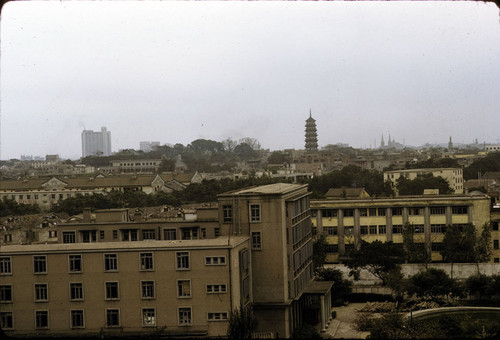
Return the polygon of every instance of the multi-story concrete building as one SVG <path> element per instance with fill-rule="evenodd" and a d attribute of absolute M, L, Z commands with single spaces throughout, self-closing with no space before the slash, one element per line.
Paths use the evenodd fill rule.
<path fill-rule="evenodd" d="M 236 191 L 219 196 L 219 207 L 222 225 L 228 226 L 230 234 L 245 234 L 251 236 L 252 256 L 252 284 L 253 306 L 260 331 L 270 330 L 282 337 L 290 337 L 295 329 L 302 324 L 303 310 L 312 300 L 307 298 L 314 294 L 319 294 L 316 299 L 320 306 L 318 310 L 324 328 L 329 317 L 330 302 L 328 298 L 330 286 L 313 288 L 312 241 L 312 234 L 307 185 L 282 184 L 283 183 Z"/>
<path fill-rule="evenodd" d="M 0 249 L 0 320 L 3 332 L 12 336 L 73 336 L 106 335 L 120 336 L 162 334 L 166 336 L 220 336 L 226 334 L 231 310 L 251 304 L 258 322 L 258 331 L 277 337 L 290 337 L 294 329 L 311 320 L 324 329 L 329 320 L 332 282 L 312 282 L 312 258 L 311 223 L 307 185 L 274 184 L 226 193 L 219 196 L 219 205 L 201 208 L 193 214 L 186 212 L 184 218 L 165 220 L 145 220 L 138 211 L 132 219 L 127 209 L 96 211 L 93 220 L 89 210 L 84 211 L 82 222 L 51 225 L 51 239 L 45 244 L 17 245 L 3 245 Z"/>
<path fill-rule="evenodd" d="M 311 200 L 311 208 L 314 224 L 318 233 L 326 233 L 329 246 L 327 261 L 331 263 L 340 263 L 351 247 L 355 247 L 362 240 L 369 242 L 376 240 L 389 241 L 399 244 L 403 243 L 402 231 L 405 225 L 411 226 L 414 230 L 414 242 L 424 247 L 431 255 L 432 261 L 442 261 L 440 251 L 447 225 L 461 225 L 472 223 L 477 229 L 478 236 L 484 224 L 492 222 L 492 245 L 493 251 L 492 262 L 500 263 L 500 253 L 499 246 L 500 234 L 498 230 L 499 218 L 491 216 L 491 199 L 485 195 L 474 196 L 466 195 L 457 195 L 427 196 L 423 195 L 392 198 L 366 199 L 335 199 Z"/>
<path fill-rule="evenodd" d="M 384 181 L 390 181 L 393 185 L 395 187 L 398 179 L 402 177 L 412 180 L 416 179 L 420 175 L 431 174 L 435 177 L 441 177 L 446 180 L 449 184 L 450 188 L 454 191 L 455 194 L 464 194 L 464 189 L 463 170 L 460 168 L 423 168 L 421 169 L 410 169 L 402 170 L 384 171 Z"/>
<path fill-rule="evenodd" d="M 116 169 L 115 173 L 156 173 L 161 165 L 162 159 L 130 159 L 128 160 L 116 160 L 110 162 L 112 168 Z"/>
<path fill-rule="evenodd" d="M 92 130 L 83 130 L 81 135 L 82 141 L 82 157 L 93 156 L 111 156 L 111 132 L 107 131 L 106 127 L 101 127 L 101 132 L 95 132 Z"/>
<path fill-rule="evenodd" d="M 18 245 L 2 247 L 0 260 L 2 273 L 0 286 L 2 330 L 8 335 L 43 336 L 133 335 L 150 334 L 182 335 L 190 337 L 204 335 L 212 336 L 225 334 L 230 311 L 241 303 L 249 300 L 248 286 L 251 281 L 251 273 L 238 268 L 249 268 L 248 237 L 234 236 L 206 240 L 119 242 L 78 243 L 50 245 Z"/>

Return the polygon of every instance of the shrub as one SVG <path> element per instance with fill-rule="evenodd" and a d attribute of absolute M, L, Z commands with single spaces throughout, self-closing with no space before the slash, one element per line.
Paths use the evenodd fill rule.
<path fill-rule="evenodd" d="M 378 319 L 373 313 L 358 313 L 356 318 L 354 321 L 354 328 L 359 331 L 366 331 L 371 332 L 375 327 L 377 323 Z"/>
<path fill-rule="evenodd" d="M 316 339 L 320 339 L 321 337 L 318 331 L 312 325 L 306 324 L 302 324 L 304 325 L 300 328 L 296 329 L 294 332 L 293 338 Z"/>

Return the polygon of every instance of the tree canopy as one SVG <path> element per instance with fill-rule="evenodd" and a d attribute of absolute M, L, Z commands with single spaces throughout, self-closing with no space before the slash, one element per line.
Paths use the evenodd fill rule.
<path fill-rule="evenodd" d="M 487 172 L 500 172 L 500 152 L 492 152 L 487 154 L 484 158 L 477 159 L 471 163 L 468 167 L 464 168 L 463 175 L 465 180 L 473 179 L 477 179 L 479 175 L 483 175 Z"/>
<path fill-rule="evenodd" d="M 476 227 L 471 223 L 463 225 L 448 225 L 442 242 L 443 246 L 440 252 L 444 262 L 457 263 L 468 263 L 489 262 L 491 255 L 491 234 L 489 225 L 484 225 L 481 233 L 479 237 L 476 236 Z"/>
<path fill-rule="evenodd" d="M 439 176 L 435 177 L 431 174 L 423 174 L 412 180 L 408 179 L 404 177 L 400 177 L 397 181 L 396 186 L 400 195 L 423 195 L 425 189 L 439 189 L 439 194 L 452 194 L 453 192 L 447 180 Z"/>
<path fill-rule="evenodd" d="M 290 161 L 290 155 L 281 151 L 273 151 L 268 158 L 267 161 L 268 164 L 280 164 L 289 163 Z"/>
<path fill-rule="evenodd" d="M 41 212 L 40 207 L 36 204 L 30 204 L 18 203 L 14 200 L 4 197 L 0 202 L 0 217 L 12 215 L 18 215 L 37 214 Z"/>
<path fill-rule="evenodd" d="M 429 268 L 426 270 L 418 273 L 410 277 L 407 289 L 407 292 L 410 296 L 414 294 L 418 297 L 429 299 L 435 299 L 440 296 L 447 296 L 456 290 L 455 282 L 443 269 Z"/>
<path fill-rule="evenodd" d="M 309 190 L 313 192 L 313 197 L 318 198 L 322 198 L 330 188 L 353 187 L 363 187 L 373 196 L 391 196 L 393 192 L 388 183 L 384 183 L 382 171 L 363 169 L 355 165 L 349 165 L 344 167 L 340 170 L 336 170 L 323 175 L 314 177 L 309 182 Z"/>
<path fill-rule="evenodd" d="M 406 162 L 405 167 L 407 169 L 433 168 L 455 168 L 459 167 L 458 160 L 451 158 L 444 158 L 433 156 L 426 160 L 415 162 Z"/>
<path fill-rule="evenodd" d="M 359 249 L 354 249 L 348 254 L 348 258 L 345 262 L 345 265 L 350 269 L 353 274 L 361 269 L 366 269 L 375 276 L 382 280 L 383 284 L 386 284 L 388 276 L 394 270 L 399 270 L 401 265 L 405 260 L 405 253 L 403 249 L 391 241 L 385 242 L 378 240 L 371 242 L 367 242 L 362 239 Z"/>

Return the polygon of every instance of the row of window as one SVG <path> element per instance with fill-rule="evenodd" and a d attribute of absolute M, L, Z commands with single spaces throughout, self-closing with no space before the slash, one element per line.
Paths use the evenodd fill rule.
<path fill-rule="evenodd" d="M 157 317 L 156 308 L 141 308 L 142 327 L 153 327 L 157 326 Z M 80 328 L 85 328 L 85 313 L 83 309 L 70 310 L 70 327 L 75 329 Z M 48 310 L 35 310 L 34 315 L 35 329 L 49 329 L 50 327 Z M 192 307 L 180 307 L 177 309 L 178 313 L 178 326 L 190 326 L 193 324 L 192 319 Z M 120 327 L 120 309 L 116 308 L 105 310 L 106 327 Z M 0 326 L 2 330 L 14 330 L 14 316 L 13 312 L 0 312 Z M 228 321 L 228 312 L 207 312 L 207 321 Z"/>
<path fill-rule="evenodd" d="M 34 283 L 34 302 L 49 302 L 49 283 Z M 104 283 L 105 300 L 119 300 L 120 296 L 119 281 L 109 281 Z M 79 282 L 71 282 L 69 285 L 69 297 L 70 301 L 84 301 L 84 290 L 83 283 Z M 140 281 L 141 299 L 153 299 L 156 297 L 155 290 L 155 281 Z M 183 280 L 177 280 L 177 298 L 191 298 L 191 280 L 181 279 Z M 13 303 L 13 286 L 9 284 L 2 284 L 0 287 L 0 303 Z M 206 284 L 206 294 L 223 293 L 227 293 L 227 284 Z"/>
<path fill-rule="evenodd" d="M 261 205 L 259 204 L 249 204 L 248 209 L 249 207 L 249 221 L 252 223 L 256 223 L 261 222 Z M 222 206 L 223 218 L 223 223 L 232 223 L 233 221 L 233 206 L 231 205 L 224 205 Z"/>
<path fill-rule="evenodd" d="M 20 201 L 25 199 L 30 200 L 34 199 L 35 200 L 41 199 L 39 194 L 20 194 L 18 195 L 10 195 L 11 200 L 16 200 L 17 197 Z M 45 193 L 40 195 L 44 198 L 51 197 L 49 198 L 54 199 L 58 198 L 61 199 L 68 198 L 72 197 L 72 194 L 68 193 L 66 195 L 59 193 L 61 194 L 53 194 L 55 193 L 49 194 L 45 194 Z M 3 197 L 8 198 L 8 195 L 3 195 Z"/>
<path fill-rule="evenodd" d="M 355 209 L 322 209 L 322 217 L 326 218 L 337 217 L 339 210 L 343 210 L 343 217 L 353 217 Z M 358 208 L 359 214 L 361 217 L 372 216 L 386 216 L 387 208 Z M 451 206 L 451 213 L 455 215 L 464 215 L 468 214 L 469 208 L 468 206 Z M 429 211 L 430 215 L 445 215 L 447 206 L 430 206 Z M 420 216 L 424 214 L 424 207 L 408 207 L 408 214 L 411 216 Z M 395 207 L 393 208 L 389 208 L 393 216 L 403 216 L 403 207 Z"/>
<path fill-rule="evenodd" d="M 361 225 L 360 228 L 360 235 L 374 235 L 378 234 L 381 235 L 387 233 L 387 229 L 386 225 Z M 446 233 L 446 224 L 431 224 L 431 233 Z M 334 236 L 338 235 L 338 227 L 323 227 L 323 230 L 327 235 Z M 413 233 L 418 234 L 424 234 L 424 225 L 409 225 L 409 227 L 413 229 Z M 392 234 L 402 234 L 403 230 L 403 225 L 392 225 Z M 354 230 L 354 226 L 344 226 L 344 234 L 348 236 L 353 234 Z M 454 224 L 454 226 L 458 226 L 459 228 L 463 228 L 465 224 Z"/>
<path fill-rule="evenodd" d="M 154 254 L 150 252 L 139 254 L 139 267 L 141 271 L 154 271 Z M 68 257 L 68 271 L 71 273 L 81 273 L 83 270 L 82 255 L 78 254 L 70 254 Z M 176 253 L 176 270 L 190 270 L 190 251 L 180 251 Z M 33 272 L 36 274 L 43 274 L 47 273 L 47 255 L 33 255 Z M 104 254 L 104 271 L 109 272 L 114 272 L 118 271 L 118 254 L 112 253 L 114 254 Z M 12 264 L 10 256 L 2 256 L 0 259 L 0 274 L 12 274 Z M 226 256 L 205 256 L 205 265 L 209 266 L 218 265 L 226 265 Z M 261 238 L 256 236 L 255 246 L 258 246 Z"/>
<path fill-rule="evenodd" d="M 163 240 L 177 240 L 179 235 L 181 240 L 205 239 L 207 235 L 206 228 L 193 227 L 189 228 L 181 228 L 180 232 L 176 229 L 163 229 Z M 157 240 L 157 233 L 155 229 L 145 229 L 141 230 L 135 229 L 121 229 L 121 241 L 139 241 L 139 231 L 142 237 L 141 240 Z M 94 230 L 83 230 L 79 231 L 83 243 L 98 242 L 97 234 L 100 240 L 105 240 L 105 231 L 103 230 L 98 231 Z M 62 243 L 77 243 L 77 235 L 76 231 L 62 231 Z M 118 240 L 119 232 L 118 230 L 112 230 L 112 240 Z M 216 227 L 214 230 L 214 236 L 217 237 L 220 235 L 220 228 Z M 50 237 L 57 237 L 57 232 L 56 234 Z"/>
<path fill-rule="evenodd" d="M 148 161 L 150 162 L 139 162 L 129 163 L 131 162 L 125 163 L 119 163 L 119 166 L 149 166 L 147 165 L 155 166 L 159 165 L 160 162 L 154 161 L 155 162 Z M 117 166 L 115 162 L 112 166 Z"/>

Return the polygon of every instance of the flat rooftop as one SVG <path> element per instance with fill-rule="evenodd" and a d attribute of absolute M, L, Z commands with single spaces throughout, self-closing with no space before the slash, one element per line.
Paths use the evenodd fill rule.
<path fill-rule="evenodd" d="M 307 185 L 303 185 L 290 183 L 275 183 L 273 184 L 263 185 L 240 190 L 236 190 L 227 192 L 220 195 L 242 195 L 263 194 L 282 194 L 290 192 L 298 189 L 302 187 L 307 187 Z"/>
<path fill-rule="evenodd" d="M 342 205 L 351 204 L 355 204 L 358 206 L 363 203 L 370 204 L 378 204 L 376 203 L 385 204 L 406 204 L 410 202 L 416 202 L 421 204 L 426 203 L 438 204 L 439 203 L 444 204 L 451 201 L 464 202 L 470 201 L 485 200 L 489 201 L 489 197 L 485 194 L 477 195 L 467 195 L 463 194 L 461 195 L 430 195 L 408 196 L 389 197 L 377 198 L 369 197 L 371 198 L 346 198 L 348 199 L 339 198 L 311 199 L 310 205 L 315 208 L 320 207 L 323 205 L 329 206 L 333 203 Z"/>
<path fill-rule="evenodd" d="M 3 245 L 0 249 L 0 254 L 9 254 L 20 253 L 24 254 L 37 253 L 72 252 L 98 252 L 119 251 L 154 250 L 173 250 L 202 249 L 233 248 L 248 240 L 249 236 L 221 236 L 221 237 L 210 239 L 184 240 L 158 240 L 115 242 L 72 243 L 58 244 L 60 243 L 46 244 L 10 245 Z"/>

